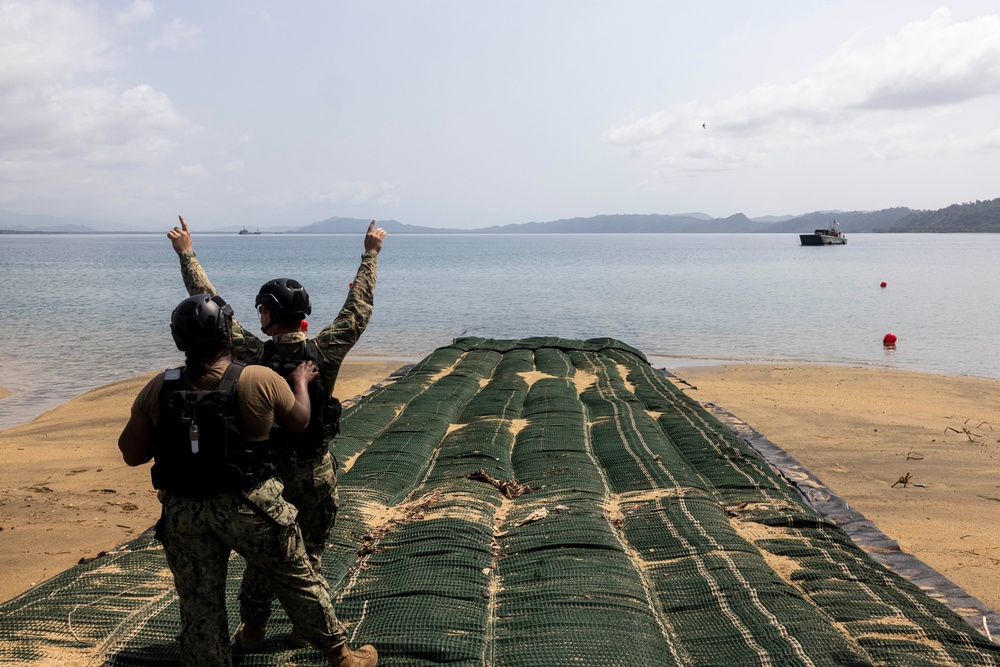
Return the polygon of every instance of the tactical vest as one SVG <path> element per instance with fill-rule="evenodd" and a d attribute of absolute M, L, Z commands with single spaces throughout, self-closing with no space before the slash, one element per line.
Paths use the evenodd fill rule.
<path fill-rule="evenodd" d="M 236 408 L 236 385 L 245 364 L 233 361 L 228 367 L 214 390 L 184 390 L 181 383 L 181 368 L 165 370 L 163 387 L 159 394 L 159 421 L 154 431 L 153 444 L 154 464 L 151 471 L 153 488 L 173 491 L 185 497 L 206 497 L 221 493 L 244 493 L 256 484 L 271 476 L 276 466 L 270 442 L 247 442 L 239 424 Z"/>
<path fill-rule="evenodd" d="M 311 460 L 322 456 L 328 449 L 328 443 L 339 431 L 339 422 L 342 410 L 339 400 L 330 396 L 322 381 L 322 373 L 307 384 L 311 407 L 311 414 L 309 423 L 305 430 L 297 434 L 291 433 L 277 424 L 272 428 L 270 437 L 275 449 L 289 453 L 287 459 L 293 461 Z M 305 342 L 305 358 L 291 358 L 279 354 L 276 343 L 271 339 L 265 343 L 260 363 L 269 367 L 286 379 L 304 361 L 311 360 L 321 371 L 325 363 L 315 342 L 310 339 Z"/>

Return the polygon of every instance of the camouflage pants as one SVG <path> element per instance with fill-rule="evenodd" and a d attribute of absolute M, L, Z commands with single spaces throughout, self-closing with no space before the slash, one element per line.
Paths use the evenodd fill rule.
<path fill-rule="evenodd" d="M 294 463 L 282 469 L 280 475 L 284 485 L 283 498 L 298 510 L 298 520 L 309 561 L 316 572 L 322 574 L 321 557 L 335 522 L 339 502 L 336 485 L 336 463 L 333 455 L 328 452 L 321 457 L 310 461 Z M 272 602 L 275 597 L 274 588 L 265 573 L 254 567 L 247 567 L 242 581 L 240 595 L 242 621 L 256 624 L 266 622 L 271 613 Z"/>
<path fill-rule="evenodd" d="M 183 498 L 169 492 L 161 492 L 163 517 L 158 528 L 177 591 L 181 618 L 181 652 L 183 665 L 231 666 L 230 644 L 225 598 L 226 575 L 231 549 L 241 554 L 251 566 L 264 575 L 294 624 L 319 650 L 327 650 L 347 640 L 343 628 L 336 619 L 325 580 L 310 565 L 296 520 L 296 509 L 282 498 L 282 483 L 274 477 L 264 482 L 245 496 L 266 518 L 257 513 L 235 494 L 221 494 L 205 499 Z"/>

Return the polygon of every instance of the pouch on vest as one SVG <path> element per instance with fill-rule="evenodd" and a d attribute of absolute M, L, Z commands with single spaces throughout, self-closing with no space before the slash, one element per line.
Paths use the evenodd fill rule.
<path fill-rule="evenodd" d="M 318 457 L 327 451 L 329 440 L 339 433 L 342 408 L 339 400 L 330 396 L 322 381 L 322 373 L 307 384 L 312 409 L 309 423 L 305 430 L 297 434 L 292 434 L 278 425 L 272 426 L 271 439 L 276 450 L 287 449 L 290 460 L 306 460 Z M 305 356 L 301 358 L 292 358 L 278 354 L 277 345 L 272 340 L 265 343 L 261 363 L 269 367 L 287 380 L 290 374 L 304 361 L 311 360 L 321 371 L 324 364 L 317 345 L 313 340 L 307 340 L 305 346 Z"/>
<path fill-rule="evenodd" d="M 181 388 L 180 369 L 172 369 L 165 372 L 163 388 L 160 393 L 160 417 L 154 434 L 154 464 L 151 471 L 154 488 L 169 490 L 188 497 L 205 497 L 225 492 L 242 493 L 271 474 L 275 466 L 269 451 L 269 443 L 247 443 L 239 424 L 236 411 L 236 384 L 245 365 L 239 362 L 231 362 L 215 390 L 186 390 Z"/>

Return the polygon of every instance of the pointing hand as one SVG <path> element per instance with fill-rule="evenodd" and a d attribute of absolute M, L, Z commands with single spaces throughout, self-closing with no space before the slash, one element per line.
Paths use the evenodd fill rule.
<path fill-rule="evenodd" d="M 367 231 L 364 241 L 365 252 L 373 252 L 378 254 L 382 248 L 383 240 L 387 233 L 385 229 L 375 227 L 376 221 L 372 220 Z"/>
<path fill-rule="evenodd" d="M 181 227 L 175 227 L 168 232 L 167 235 L 171 242 L 174 251 L 179 255 L 186 251 L 191 251 L 193 246 L 191 236 L 187 224 L 182 216 L 178 216 Z"/>

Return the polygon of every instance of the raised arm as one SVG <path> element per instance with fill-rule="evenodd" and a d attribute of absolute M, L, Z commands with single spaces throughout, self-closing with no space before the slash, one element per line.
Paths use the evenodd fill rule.
<path fill-rule="evenodd" d="M 377 256 L 381 249 L 387 232 L 381 228 L 376 228 L 376 221 L 372 219 L 364 239 L 364 251 L 360 266 L 352 283 L 346 300 L 336 319 L 321 331 L 316 338 L 317 345 L 325 361 L 323 372 L 323 383 L 329 391 L 333 391 L 340 364 L 357 341 L 369 323 L 373 309 L 377 267 Z"/>
<path fill-rule="evenodd" d="M 180 225 L 168 231 L 167 235 L 180 260 L 182 278 L 189 295 L 204 294 L 217 295 L 217 291 L 197 259 L 193 250 L 193 243 L 189 228 L 183 216 L 178 216 Z M 263 342 L 247 330 L 234 317 L 233 324 L 233 355 L 236 359 L 249 363 L 257 363 L 263 354 Z"/>
<path fill-rule="evenodd" d="M 180 259 L 182 278 L 189 295 L 204 294 L 218 295 L 217 291 L 206 275 L 193 250 L 193 243 L 189 228 L 183 216 L 178 216 L 181 227 L 175 227 L 167 233 L 173 248 Z"/>

